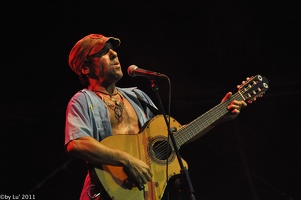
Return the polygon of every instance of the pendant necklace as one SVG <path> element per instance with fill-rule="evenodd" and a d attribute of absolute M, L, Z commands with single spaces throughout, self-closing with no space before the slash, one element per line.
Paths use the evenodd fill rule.
<path fill-rule="evenodd" d="M 108 107 L 114 111 L 115 117 L 119 123 L 123 120 L 123 116 L 124 105 L 123 98 L 122 93 L 121 95 L 118 91 L 115 93 L 111 94 L 100 91 L 92 90 L 92 91 L 101 93 L 109 96 L 110 98 L 103 97 L 96 93 L 104 102 Z M 117 98 L 116 99 L 117 94 L 120 98 L 119 102 Z M 114 103 L 111 103 L 112 102 Z"/>

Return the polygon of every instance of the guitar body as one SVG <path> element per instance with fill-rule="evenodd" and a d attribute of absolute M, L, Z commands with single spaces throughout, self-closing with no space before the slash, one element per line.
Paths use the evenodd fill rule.
<path fill-rule="evenodd" d="M 111 198 L 115 200 L 122 200 L 126 199 L 137 200 L 157 200 L 162 198 L 168 181 L 173 175 L 180 174 L 181 169 L 175 152 L 173 151 L 173 147 L 167 144 L 166 140 L 168 135 L 167 127 L 163 115 L 158 115 L 149 121 L 142 131 L 135 135 L 116 135 L 108 137 L 101 141 L 101 143 L 111 148 L 118 149 L 126 152 L 148 164 L 153 174 L 152 181 L 145 185 L 144 189 L 140 190 L 129 180 L 122 167 L 107 165 L 103 165 L 99 168 L 94 168 L 96 174 L 103 187 Z M 170 127 L 173 128 L 180 129 L 181 125 L 177 121 L 170 117 Z M 186 168 L 188 167 L 186 161 L 182 159 L 183 163 Z M 168 175 L 167 172 L 167 159 L 168 161 Z"/>

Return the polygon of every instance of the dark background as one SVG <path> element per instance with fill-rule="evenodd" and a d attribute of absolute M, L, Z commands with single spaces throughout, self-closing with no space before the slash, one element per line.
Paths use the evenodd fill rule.
<path fill-rule="evenodd" d="M 237 119 L 220 125 L 197 141 L 181 148 L 181 155 L 188 163 L 191 180 L 194 187 L 196 199 L 213 200 L 220 199 L 243 200 L 294 200 L 301 199 L 300 146 L 300 110 L 301 85 L 299 68 L 300 64 L 300 7 L 296 1 L 229 2 L 225 1 L 205 2 L 160 3 L 150 2 L 122 2 L 106 3 L 88 0 L 83 2 L 57 3 L 51 1 L 45 2 L 21 2 L 13 1 L 1 6 L 1 60 L 1 82 L 2 88 L 0 105 L 1 127 L 1 146 L 0 195 L 34 194 L 36 198 L 45 200 L 78 199 L 86 171 L 85 164 L 78 160 L 70 161 L 64 150 L 64 130 L 65 108 L 72 95 L 82 87 L 78 79 L 69 67 L 67 62 L 70 49 L 82 37 L 91 33 L 99 33 L 120 38 L 123 44 L 117 49 L 124 73 L 124 77 L 117 86 L 137 86 L 145 91 L 157 102 L 148 79 L 141 77 L 129 77 L 126 71 L 129 65 L 134 64 L 142 68 L 166 74 L 171 79 L 171 115 L 182 124 L 186 124 L 216 105 L 228 91 L 237 92 L 236 86 L 248 77 L 260 74 L 269 79 L 269 89 L 264 96 L 246 107 Z M 168 82 L 159 81 L 159 90 L 165 108 L 168 102 Z"/>

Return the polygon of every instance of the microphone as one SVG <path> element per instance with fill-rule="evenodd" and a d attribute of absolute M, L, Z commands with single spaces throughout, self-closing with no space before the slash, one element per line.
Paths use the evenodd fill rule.
<path fill-rule="evenodd" d="M 132 65 L 128 67 L 127 71 L 129 76 L 133 77 L 137 76 L 141 76 L 146 77 L 151 79 L 159 77 L 168 77 L 165 75 L 160 73 L 147 70 L 139 68 L 135 65 Z"/>

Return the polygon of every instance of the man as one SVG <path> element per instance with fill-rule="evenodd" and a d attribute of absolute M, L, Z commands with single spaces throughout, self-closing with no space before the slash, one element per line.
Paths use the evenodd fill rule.
<path fill-rule="evenodd" d="M 66 112 L 65 145 L 67 153 L 74 157 L 85 160 L 88 164 L 89 172 L 86 177 L 82 192 L 80 198 L 81 200 L 92 199 L 105 199 L 109 196 L 113 196 L 112 193 L 108 195 L 106 190 L 112 191 L 108 183 L 99 183 L 99 174 L 95 173 L 95 168 L 103 170 L 108 166 L 108 172 L 114 168 L 109 168 L 109 166 L 121 167 L 128 178 L 130 187 L 122 185 L 119 187 L 126 187 L 126 190 L 141 191 L 146 199 L 155 199 L 149 185 L 146 192 L 143 185 L 153 182 L 153 172 L 149 164 L 128 152 L 118 148 L 113 148 L 109 145 L 101 143 L 103 139 L 109 136 L 122 135 L 134 135 L 138 133 L 147 122 L 156 116 L 148 106 L 144 106 L 141 102 L 144 101 L 152 107 L 156 108 L 149 96 L 139 89 L 135 87 L 131 88 L 125 88 L 117 87 L 116 84 L 123 76 L 122 68 L 117 55 L 116 48 L 121 44 L 118 38 L 104 36 L 100 34 L 91 34 L 84 37 L 77 42 L 72 49 L 69 55 L 69 64 L 71 68 L 80 78 L 85 88 L 76 93 L 69 101 Z M 241 108 L 247 105 L 244 101 L 238 101 L 234 100 L 228 107 L 229 113 L 219 121 L 234 119 L 240 112 Z M 227 99 L 233 94 L 229 91 L 222 101 Z M 215 126 L 211 125 L 203 131 L 208 131 Z M 120 178 L 113 175 L 112 182 L 115 183 L 115 179 Z M 124 199 L 129 199 L 125 194 Z M 101 173 L 101 176 L 107 175 Z"/>

